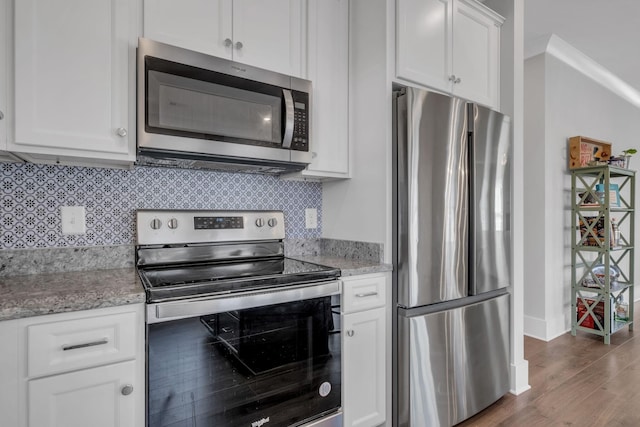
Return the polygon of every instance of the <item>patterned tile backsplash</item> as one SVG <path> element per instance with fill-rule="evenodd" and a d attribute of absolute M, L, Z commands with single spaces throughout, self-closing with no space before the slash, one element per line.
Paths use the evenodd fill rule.
<path fill-rule="evenodd" d="M 1 245 L 6 249 L 134 244 L 135 228 L 134 215 L 135 209 L 230 209 L 283 210 L 285 217 L 287 238 L 315 238 L 321 236 L 322 202 L 322 187 L 319 183 L 284 181 L 276 177 L 261 175 L 161 168 L 139 167 L 129 170 L 9 163 L 1 163 L 0 170 L 2 181 L 2 232 Z M 87 232 L 83 235 L 61 235 L 60 206 L 85 206 Z M 318 229 L 305 229 L 304 208 L 316 208 L 318 212 Z"/>

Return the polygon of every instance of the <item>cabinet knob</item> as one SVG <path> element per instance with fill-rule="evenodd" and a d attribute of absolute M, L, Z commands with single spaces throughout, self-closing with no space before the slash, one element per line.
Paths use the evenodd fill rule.
<path fill-rule="evenodd" d="M 116 132 L 118 136 L 123 137 L 127 136 L 127 131 L 125 128 L 119 127 Z"/>
<path fill-rule="evenodd" d="M 454 81 L 454 84 L 458 84 L 461 83 L 461 78 L 457 77 Z"/>
<path fill-rule="evenodd" d="M 355 331 L 353 330 L 347 330 L 347 334 L 349 337 L 353 337 L 355 333 Z"/>
<path fill-rule="evenodd" d="M 230 38 L 226 38 L 224 41 L 224 46 L 226 47 L 228 47 L 232 46 L 233 43 L 231 39 Z"/>
<path fill-rule="evenodd" d="M 236 42 L 235 46 L 237 50 L 239 50 L 243 48 L 243 46 L 242 42 Z"/>
<path fill-rule="evenodd" d="M 456 78 L 456 76 L 454 75 L 450 75 L 448 79 L 451 82 L 455 82 Z"/>
<path fill-rule="evenodd" d="M 4 115 L 2 111 L 0 111 L 0 119 L 1 121 L 4 117 Z"/>
<path fill-rule="evenodd" d="M 130 384 L 126 384 L 128 385 L 123 386 L 121 390 L 121 394 L 126 396 L 131 394 L 132 393 L 134 389 L 132 385 Z"/>

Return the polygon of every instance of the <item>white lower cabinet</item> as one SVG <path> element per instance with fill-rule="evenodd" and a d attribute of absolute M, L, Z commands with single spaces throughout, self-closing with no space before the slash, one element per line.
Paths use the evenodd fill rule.
<path fill-rule="evenodd" d="M 140 400 L 136 395 L 143 395 L 144 387 L 140 384 L 133 385 L 136 374 L 136 361 L 130 361 L 29 381 L 28 388 L 28 426 L 33 427 L 95 427 L 140 426 L 136 421 L 136 405 Z"/>
<path fill-rule="evenodd" d="M 348 427 L 371 427 L 383 424 L 386 420 L 387 364 L 387 325 L 386 292 L 387 280 L 384 273 L 343 278 L 343 315 L 342 319 L 343 349 L 343 409 L 344 417 L 343 426 Z"/>
<path fill-rule="evenodd" d="M 15 391 L 19 389 L 18 360 L 19 360 L 18 349 L 18 320 L 0 321 L 0 338 L 3 344 L 0 348 L 0 425 L 13 426 L 19 426 L 19 394 Z"/>
<path fill-rule="evenodd" d="M 16 359 L 13 377 L 8 371 L 0 370 L 0 378 L 3 388 L 15 380 L 17 386 L 12 388 L 17 421 L 8 425 L 23 427 L 143 427 L 145 420 L 145 405 L 144 342 L 145 338 L 144 303 L 20 319 L 15 323 Z M 0 322 L 0 333 L 3 337 L 11 332 L 10 323 Z M 12 361 L 12 355 L 4 350 L 0 352 L 0 362 Z M 0 407 L 3 411 L 11 407 L 4 408 L 4 394 Z"/>

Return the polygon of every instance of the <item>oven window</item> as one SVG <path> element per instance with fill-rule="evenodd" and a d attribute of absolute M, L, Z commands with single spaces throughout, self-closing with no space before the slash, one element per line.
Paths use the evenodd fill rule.
<path fill-rule="evenodd" d="M 341 403 L 340 338 L 338 312 L 330 297 L 314 299 L 209 315 L 148 325 L 148 426 L 247 426 L 268 418 L 270 426 L 300 424 L 337 410 Z"/>

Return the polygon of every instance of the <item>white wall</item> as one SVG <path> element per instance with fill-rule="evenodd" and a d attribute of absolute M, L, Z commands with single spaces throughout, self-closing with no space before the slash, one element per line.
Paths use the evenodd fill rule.
<path fill-rule="evenodd" d="M 525 333 L 545 340 L 549 340 L 569 330 L 571 325 L 570 298 L 571 281 L 570 270 L 571 259 L 570 244 L 570 179 L 567 166 L 567 137 L 581 135 L 611 142 L 613 152 L 618 153 L 629 147 L 640 149 L 640 142 L 637 137 L 640 130 L 640 108 L 602 85 L 597 81 L 567 64 L 562 55 L 544 53 L 542 58 L 534 57 L 525 62 L 526 88 L 525 115 L 530 116 L 525 129 L 525 140 L 526 152 L 536 156 L 525 163 L 525 181 L 532 192 L 525 215 L 527 225 L 544 236 L 525 241 L 525 258 L 528 262 L 525 286 L 526 301 L 525 314 L 528 320 L 525 324 Z M 543 266 L 539 268 L 542 274 L 536 274 L 537 266 L 543 256 L 544 260 Z M 536 150 L 545 152 L 542 161 L 537 154 Z M 539 195 L 541 185 L 545 194 Z M 640 254 L 636 253 L 636 264 Z"/>

